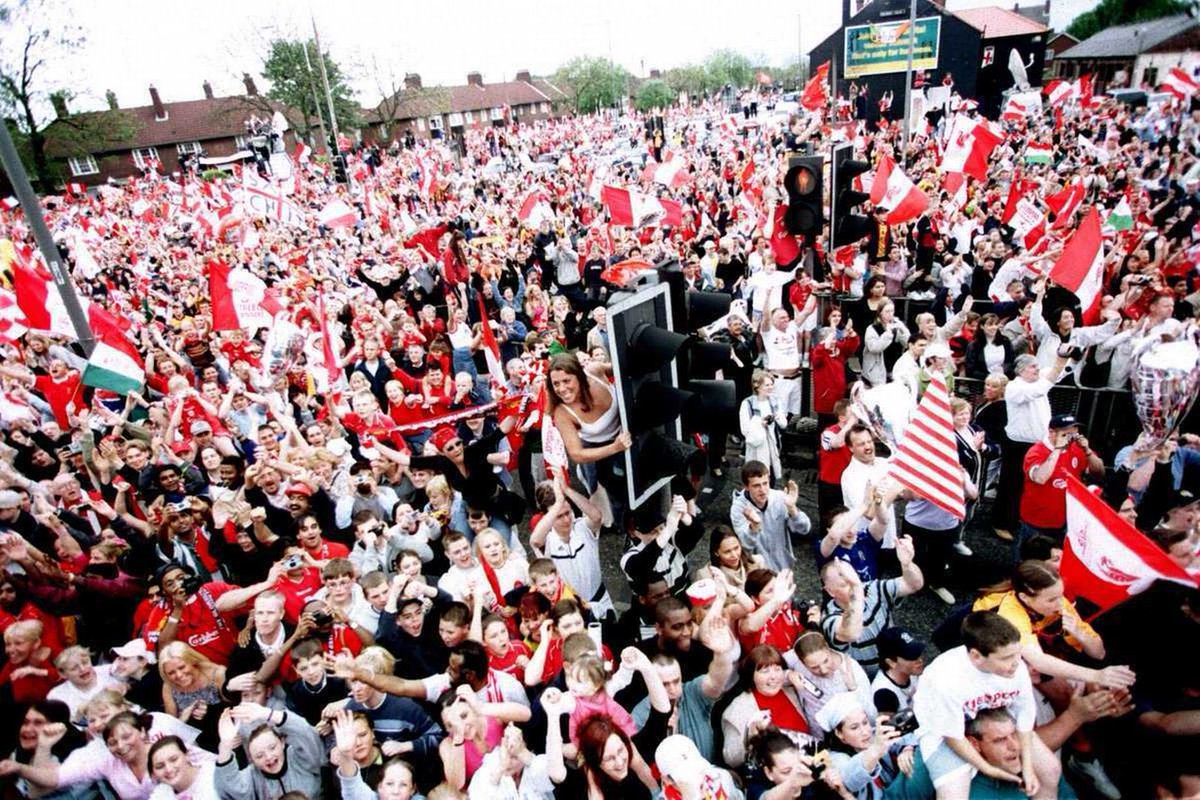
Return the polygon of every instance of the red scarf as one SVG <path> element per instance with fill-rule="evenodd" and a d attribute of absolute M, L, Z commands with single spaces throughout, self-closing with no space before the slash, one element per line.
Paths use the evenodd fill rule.
<path fill-rule="evenodd" d="M 806 719 L 800 711 L 783 690 L 770 697 L 764 695 L 757 690 L 753 690 L 752 693 L 759 709 L 769 711 L 773 723 L 780 729 L 808 733 L 810 729 Z"/>

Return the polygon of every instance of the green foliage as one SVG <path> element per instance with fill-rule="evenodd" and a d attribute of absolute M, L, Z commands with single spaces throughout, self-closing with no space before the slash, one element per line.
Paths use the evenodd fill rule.
<path fill-rule="evenodd" d="M 667 70 L 665 78 L 666 83 L 677 94 L 682 92 L 688 94 L 689 98 L 701 98 L 706 92 L 709 84 L 707 71 L 703 65 L 692 64 Z"/>
<path fill-rule="evenodd" d="M 638 110 L 643 112 L 667 107 L 673 104 L 677 98 L 677 94 L 664 80 L 648 80 L 640 87 L 634 104 Z"/>
<path fill-rule="evenodd" d="M 708 85 L 708 90 L 716 90 L 728 84 L 738 88 L 749 86 L 754 78 L 755 72 L 749 58 L 735 51 L 725 49 L 713 52 L 705 62 L 704 67 L 707 73 Z"/>
<path fill-rule="evenodd" d="M 1190 4 L 1181 0 L 1103 0 L 1096 8 L 1077 17 L 1068 28 L 1067 32 L 1082 41 L 1109 27 L 1122 25 L 1187 12 Z"/>
<path fill-rule="evenodd" d="M 624 68 L 612 65 L 607 59 L 583 56 L 575 58 L 556 73 L 554 83 L 573 97 L 576 111 L 586 113 L 617 105 L 625 95 L 630 75 Z"/>
<path fill-rule="evenodd" d="M 203 171 L 200 175 L 201 180 L 208 182 L 212 182 L 218 180 L 232 177 L 231 174 L 223 169 L 217 168 L 211 168 Z"/>
<path fill-rule="evenodd" d="M 330 123 L 326 98 L 321 80 L 317 51 L 314 41 L 275 39 L 265 60 L 262 74 L 272 85 L 266 97 L 285 106 L 283 113 L 300 135 L 307 136 L 322 120 L 329 130 Z M 358 105 L 348 84 L 346 75 L 326 52 L 323 56 L 338 124 L 342 130 L 359 127 Z M 269 105 L 260 98 L 260 102 L 264 107 Z M 304 56 L 307 48 L 307 64 Z M 252 103 L 256 98 L 248 98 Z"/>

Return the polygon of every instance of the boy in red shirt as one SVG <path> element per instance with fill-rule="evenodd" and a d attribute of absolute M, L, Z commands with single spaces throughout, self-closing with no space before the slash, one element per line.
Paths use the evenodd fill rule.
<path fill-rule="evenodd" d="M 1019 553 L 1021 543 L 1035 535 L 1047 535 L 1060 543 L 1064 538 L 1066 522 L 1066 479 L 1068 475 L 1081 478 L 1085 470 L 1096 476 L 1105 474 L 1103 461 L 1091 450 L 1087 440 L 1080 434 L 1077 420 L 1070 414 L 1059 414 L 1050 419 L 1048 438 L 1033 445 L 1026 454 L 1023 465 L 1025 479 L 1020 504 L 1020 532 L 1014 545 L 1014 554 Z"/>

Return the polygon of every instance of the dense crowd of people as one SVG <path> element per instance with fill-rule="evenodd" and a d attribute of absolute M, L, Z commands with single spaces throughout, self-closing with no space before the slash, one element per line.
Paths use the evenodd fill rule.
<path fill-rule="evenodd" d="M 947 191 L 940 159 L 953 115 L 934 111 L 903 151 L 888 105 L 838 104 L 836 114 L 772 114 L 775 96 L 764 92 L 736 116 L 714 101 L 664 112 L 661 126 L 633 114 L 601 114 L 466 131 L 458 157 L 436 140 L 360 146 L 347 153 L 349 186 L 322 159 L 300 160 L 278 192 L 302 211 L 302 225 L 248 212 L 239 179 L 157 175 L 43 200 L 50 228 L 65 244 L 81 296 L 110 311 L 143 361 L 144 386 L 124 393 L 104 388 L 73 337 L 36 328 L 16 280 L 20 317 L 4 317 L 0 530 L 4 793 L 21 798 L 381 798 L 765 798 L 1151 797 L 1199 794 L 1197 674 L 1186 654 L 1200 631 L 1200 596 L 1177 583 L 1161 581 L 1095 620 L 1062 582 L 1067 478 L 1083 478 L 1189 575 L 1200 575 L 1200 438 L 1185 425 L 1159 444 L 1098 453 L 1075 415 L 1049 399 L 1056 386 L 1126 388 L 1141 348 L 1197 335 L 1200 114 L 1186 103 L 1136 110 L 1102 96 L 1000 124 L 986 177 Z M 732 310 L 704 334 L 729 346 L 739 412 L 704 436 L 707 470 L 677 475 L 664 502 L 632 506 L 624 492 L 625 454 L 635 441 L 620 415 L 604 304 L 637 262 L 680 261 L 688 290 L 728 293 Z M 779 233 L 787 153 L 807 144 L 819 154 L 846 140 L 869 163 L 891 156 L 932 200 L 920 217 L 896 226 L 870 204 L 870 236 L 837 251 Z M 948 384 L 967 519 L 891 480 L 879 424 L 858 392 L 918 403 L 934 381 Z M 1085 326 L 1079 299 L 1046 277 L 1080 219 L 1126 202 L 1133 222 L 1106 229 L 1101 321 Z M 269 325 L 228 325 L 214 262 L 264 284 Z M 681 203 L 681 223 L 667 226 L 661 212 L 618 227 L 600 189 L 606 184 Z M 0 210 L 9 278 L 42 270 L 20 210 Z M 1037 243 L 1003 222 L 1013 188 L 1039 206 L 1078 186 L 1077 200 L 1053 203 Z M 901 628 L 896 607 L 926 591 L 945 609 L 936 631 Z M 1000 536 L 1012 556 L 996 566 L 972 554 L 966 526 L 977 536 Z M 815 463 L 800 463 L 794 444 L 806 417 L 818 423 Z M 728 516 L 706 509 L 701 485 L 721 487 L 732 483 Z M 795 467 L 815 470 L 817 507 L 803 501 Z M 355 209 L 349 224 L 320 224 L 334 198 Z M 821 599 L 797 600 L 799 577 L 820 576 Z M 658 181 L 654 165 L 679 159 L 686 179 Z M 601 558 L 604 536 L 625 542 L 618 565 Z M 1051 146 L 1049 164 L 1026 160 L 1032 143 Z"/>

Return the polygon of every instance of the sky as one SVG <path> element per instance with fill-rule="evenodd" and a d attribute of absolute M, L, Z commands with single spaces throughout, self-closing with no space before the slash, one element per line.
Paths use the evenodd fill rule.
<path fill-rule="evenodd" d="M 203 5 L 170 0 L 46 0 L 61 11 L 53 15 L 79 25 L 87 41 L 76 53 L 56 53 L 48 68 L 52 80 L 74 91 L 73 111 L 103 108 L 106 90 L 113 90 L 122 106 L 148 105 L 151 83 L 166 102 L 202 98 L 202 82 L 209 80 L 218 96 L 243 93 L 242 73 L 252 73 L 262 92 L 268 88 L 260 73 L 270 38 L 311 36 L 310 12 L 317 19 L 323 47 L 354 76 L 351 84 L 361 105 L 375 105 L 391 85 L 399 86 L 406 72 L 419 72 L 425 85 L 465 83 L 467 72 L 481 71 L 485 82 L 511 80 L 521 68 L 547 75 L 577 55 L 610 57 L 636 75 L 699 61 L 716 49 L 729 48 L 777 67 L 794 61 L 801 47 L 808 51 L 838 28 L 842 0 L 657 0 L 606 0 L 602 3 L 573 0 L 461 0 L 454 2 L 359 0 L 323 3 L 306 0 L 211 0 Z M 949 0 L 950 8 L 997 4 L 1012 6 L 1004 0 Z"/>

